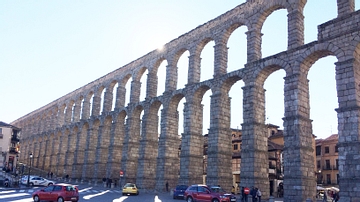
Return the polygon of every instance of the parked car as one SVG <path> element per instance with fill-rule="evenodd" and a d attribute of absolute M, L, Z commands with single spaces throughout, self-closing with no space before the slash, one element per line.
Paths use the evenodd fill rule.
<path fill-rule="evenodd" d="M 79 201 L 79 194 L 78 189 L 76 186 L 68 185 L 61 185 L 55 184 L 57 185 L 51 185 L 45 188 L 33 192 L 32 197 L 34 201 L 34 202 L 47 201 L 54 201 L 59 202 L 70 201 L 75 202 Z"/>
<path fill-rule="evenodd" d="M 133 183 L 126 183 L 123 187 L 122 191 L 122 195 L 130 194 L 139 195 L 139 192 L 137 186 Z"/>
<path fill-rule="evenodd" d="M 189 186 L 185 192 L 184 197 L 185 198 L 187 202 L 193 202 L 197 201 L 206 202 L 235 202 L 237 201 L 236 196 L 230 193 L 226 193 L 220 186 L 210 186 L 199 184 L 195 184 L 197 185 L 193 185 Z"/>
<path fill-rule="evenodd" d="M 177 185 L 173 190 L 173 199 L 179 198 L 183 199 L 184 198 L 184 194 L 186 190 L 189 187 L 186 185 Z"/>
<path fill-rule="evenodd" d="M 55 182 L 38 176 L 30 176 L 29 183 L 30 186 L 47 186 L 55 184 Z M 27 184 L 28 179 L 27 177 L 23 177 L 21 180 L 22 185 L 23 184 Z"/>
<path fill-rule="evenodd" d="M 26 185 L 27 183 L 28 178 L 29 176 L 27 175 L 23 175 L 20 179 L 20 183 Z M 30 178 L 28 179 L 32 179 L 34 177 L 40 177 L 35 175 L 31 175 L 30 174 Z"/>

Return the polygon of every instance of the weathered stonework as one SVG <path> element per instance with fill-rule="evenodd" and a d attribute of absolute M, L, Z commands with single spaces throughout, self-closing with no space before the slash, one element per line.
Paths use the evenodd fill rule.
<path fill-rule="evenodd" d="M 119 170 L 125 171 L 122 181 L 135 181 L 141 188 L 164 190 L 167 180 L 171 188 L 179 183 L 202 183 L 203 144 L 202 117 L 203 108 L 201 101 L 205 91 L 211 90 L 211 113 L 208 145 L 207 184 L 220 184 L 229 190 L 232 184 L 231 173 L 230 99 L 228 93 L 234 83 L 240 80 L 244 80 L 243 97 L 243 137 L 241 164 L 241 186 L 258 186 L 263 193 L 263 198 L 269 198 L 267 143 L 265 121 L 265 93 L 263 85 L 267 77 L 276 70 L 283 69 L 286 73 L 284 91 L 285 114 L 284 119 L 284 189 L 284 201 L 291 202 L 305 201 L 309 198 L 315 200 L 316 184 L 313 150 L 311 146 L 312 136 L 312 122 L 310 118 L 309 89 L 307 73 L 315 61 L 329 55 L 337 57 L 336 70 L 337 94 L 338 98 L 339 164 L 341 202 L 360 201 L 360 131 L 360 11 L 354 12 L 354 0 L 337 0 L 338 10 L 337 18 L 318 26 L 318 40 L 304 45 L 304 21 L 303 10 L 306 0 L 249 0 L 235 8 L 166 44 L 161 52 L 156 50 L 10 123 L 22 129 L 22 150 L 19 161 L 28 162 L 28 152 L 34 152 L 34 166 L 46 170 L 50 170 L 58 175 L 70 174 L 71 178 L 91 183 L 99 183 L 104 176 L 117 179 Z M 286 9 L 288 13 L 288 50 L 266 58 L 261 57 L 262 26 L 268 15 L 278 9 Z M 245 67 L 232 72 L 227 72 L 227 42 L 233 31 L 240 26 L 247 27 L 247 63 Z M 203 48 L 210 41 L 214 41 L 214 78 L 200 83 L 200 55 Z M 190 52 L 187 85 L 181 89 L 176 89 L 178 77 L 177 62 L 182 53 L 187 50 Z M 168 61 L 165 87 L 166 91 L 160 96 L 156 97 L 158 84 L 157 71 L 162 60 Z M 179 113 L 176 108 L 182 98 L 186 99 L 184 111 L 184 131 L 179 140 L 178 131 Z M 141 86 L 147 86 L 146 100 L 139 100 Z M 139 81 L 145 70 L 149 71 L 146 85 Z M 132 78 L 131 91 L 126 92 L 125 84 Z M 160 130 L 156 129 L 160 121 L 157 113 L 162 105 Z M 125 93 L 129 93 L 131 104 L 125 105 Z M 178 150 L 180 143 L 182 148 L 179 155 Z M 100 97 L 105 90 L 104 100 Z M 113 97 L 116 101 L 113 109 Z"/>

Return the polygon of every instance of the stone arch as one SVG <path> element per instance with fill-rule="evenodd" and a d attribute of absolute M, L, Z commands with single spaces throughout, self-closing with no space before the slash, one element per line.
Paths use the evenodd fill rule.
<path fill-rule="evenodd" d="M 136 178 L 136 183 L 141 187 L 147 189 L 154 188 L 155 184 L 155 177 L 154 173 L 156 173 L 156 160 L 158 155 L 159 135 L 159 129 L 158 131 L 159 121 L 158 113 L 162 104 L 158 99 L 149 104 L 144 106 L 144 114 L 142 118 L 141 130 L 140 135 L 139 154 L 137 171 Z"/>
<path fill-rule="evenodd" d="M 98 117 L 90 122 L 90 127 L 87 136 L 88 136 L 86 146 L 87 144 L 87 153 L 85 154 L 86 156 L 87 154 L 85 174 L 83 171 L 83 176 L 85 176 L 85 179 L 93 179 L 94 175 L 96 158 L 96 151 L 98 140 L 99 128 L 101 124 L 101 121 Z"/>
<path fill-rule="evenodd" d="M 146 83 L 141 83 L 142 77 L 145 76 L 145 77 L 149 75 L 144 75 L 144 73 L 148 70 L 148 74 L 149 72 L 148 68 L 144 66 L 140 68 L 139 68 L 134 75 L 134 77 L 133 75 L 135 81 L 139 82 L 139 91 L 140 91 L 138 95 L 139 97 L 138 99 L 140 100 L 140 96 L 142 95 L 143 90 L 141 89 L 146 88 L 148 87 L 147 83 L 149 82 L 149 77 L 146 78 Z M 147 89 L 145 92 L 145 98 L 147 97 L 146 93 Z"/>
<path fill-rule="evenodd" d="M 242 77 L 238 75 L 234 75 L 227 77 L 221 84 L 221 88 L 224 93 L 228 94 L 232 86 L 238 81 L 242 80 Z"/>
<path fill-rule="evenodd" d="M 87 140 L 87 134 L 90 127 L 88 122 L 84 121 L 86 122 L 82 122 L 80 126 L 79 124 L 79 132 L 77 140 L 76 147 L 74 154 L 74 163 L 72 167 L 72 176 L 77 179 L 81 179 L 82 177 L 82 172 L 84 169 L 84 164 Z"/>
<path fill-rule="evenodd" d="M 147 89 L 148 93 L 146 94 L 150 95 L 149 94 L 155 97 L 160 95 L 167 90 L 164 87 L 164 91 L 163 92 L 159 92 L 160 81 L 159 80 L 159 69 L 161 65 L 165 62 L 166 62 L 168 67 L 169 63 L 169 61 L 164 56 L 160 56 L 160 57 L 155 59 L 155 61 L 152 65 L 152 66 L 149 70 L 148 86 L 146 86 L 150 89 Z M 165 79 L 163 84 L 166 88 L 166 82 L 168 74 L 167 72 L 168 70 L 166 69 L 167 67 L 165 67 L 165 72 L 166 71 L 164 78 L 165 76 Z M 149 86 L 149 82 L 151 82 L 151 83 Z"/>
<path fill-rule="evenodd" d="M 116 104 L 116 108 L 121 108 L 125 106 L 126 106 L 127 98 L 129 99 L 129 103 L 131 100 L 131 83 L 130 85 L 130 89 L 126 89 L 127 84 L 129 81 L 131 77 L 132 79 L 132 74 L 128 72 L 120 79 L 118 90 L 117 93 Z"/>
<path fill-rule="evenodd" d="M 286 9 L 289 14 L 291 10 L 291 6 L 290 3 L 283 1 L 272 1 L 264 4 L 261 8 L 260 12 L 254 17 L 256 18 L 251 18 L 249 26 L 250 27 L 257 29 L 260 31 L 265 21 L 269 15 L 275 11 L 281 9 Z"/>
<path fill-rule="evenodd" d="M 111 115 L 109 115 L 104 118 L 102 125 L 100 127 L 98 135 L 99 141 L 98 139 L 96 150 L 96 156 L 99 156 L 95 162 L 96 163 L 95 167 L 95 171 L 94 178 L 99 178 L 103 176 L 107 176 L 107 172 L 106 172 L 109 154 L 109 150 L 111 138 L 111 131 L 113 119 Z"/>
<path fill-rule="evenodd" d="M 94 95 L 94 92 L 91 88 L 85 95 L 83 106 L 83 114 L 82 118 L 84 119 L 88 119 L 90 116 L 92 112 L 92 108 L 93 104 L 92 106 L 93 101 L 92 99 Z"/>

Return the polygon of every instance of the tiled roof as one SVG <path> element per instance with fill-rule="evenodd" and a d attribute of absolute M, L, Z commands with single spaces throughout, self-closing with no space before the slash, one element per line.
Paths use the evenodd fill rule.
<path fill-rule="evenodd" d="M 268 141 L 268 151 L 279 150 L 283 150 L 283 146 L 275 143 L 271 141 Z"/>
<path fill-rule="evenodd" d="M 0 126 L 5 127 L 10 127 L 13 126 L 4 122 L 0 121 Z"/>
<path fill-rule="evenodd" d="M 0 122 L 0 127 L 7 127 L 16 129 L 20 129 L 14 126 L 1 121 Z"/>
<path fill-rule="evenodd" d="M 336 140 L 338 140 L 338 134 L 334 134 L 325 139 L 325 141 Z"/>

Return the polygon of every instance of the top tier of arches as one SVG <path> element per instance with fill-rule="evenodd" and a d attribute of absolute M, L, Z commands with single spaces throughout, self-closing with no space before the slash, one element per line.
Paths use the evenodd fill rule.
<path fill-rule="evenodd" d="M 185 52 L 189 52 L 186 88 L 200 82 L 202 70 L 206 67 L 201 67 L 201 53 L 206 45 L 210 42 L 214 42 L 214 63 L 212 67 L 213 79 L 219 78 L 228 73 L 228 52 L 227 43 L 233 32 L 243 26 L 246 30 L 247 44 L 246 48 L 247 52 L 246 63 L 251 63 L 262 58 L 261 47 L 262 27 L 267 17 L 276 10 L 283 9 L 287 11 L 288 23 L 287 49 L 291 50 L 304 45 L 304 20 L 303 12 L 306 1 L 296 0 L 249 0 L 245 3 L 240 5 L 218 17 L 165 44 L 161 50 L 155 50 L 140 58 L 92 82 L 15 121 L 30 120 L 29 124 L 41 122 L 36 130 L 40 132 L 50 128 L 54 128 L 96 115 L 126 108 L 129 103 L 139 103 L 142 89 L 146 88 L 145 100 L 157 97 L 158 85 L 164 85 L 165 89 L 163 93 L 178 90 L 178 62 Z M 354 11 L 354 0 L 338 0 L 338 17 Z M 167 64 L 165 84 L 159 82 L 159 67 L 165 60 Z M 142 76 L 147 76 L 146 83 L 140 83 Z M 128 92 L 126 86 L 130 81 L 132 91 Z M 319 34 L 321 40 L 324 35 Z"/>

